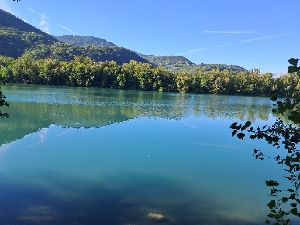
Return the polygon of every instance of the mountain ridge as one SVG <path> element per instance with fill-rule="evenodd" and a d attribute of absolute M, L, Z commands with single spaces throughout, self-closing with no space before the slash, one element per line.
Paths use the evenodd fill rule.
<path fill-rule="evenodd" d="M 30 24 L 26 22 L 12 14 L 1 9 L 0 10 L 0 19 L 1 17 L 0 24 L 0 28 L 7 28 L 25 32 L 33 32 L 50 37 L 56 40 L 53 36 L 46 33 L 37 28 Z"/>
<path fill-rule="evenodd" d="M 62 42 L 78 46 L 82 46 L 83 47 L 91 45 L 96 45 L 110 47 L 116 47 L 118 46 L 111 42 L 110 42 L 105 39 L 100 38 L 98 37 L 90 36 L 72 35 L 64 35 L 60 36 L 55 36 L 56 39 Z"/>
<path fill-rule="evenodd" d="M 198 65 L 192 62 L 184 56 L 159 56 L 142 54 L 116 45 L 115 44 L 104 39 L 92 36 L 67 35 L 57 36 L 52 36 L 31 25 L 11 14 L 0 9 L 0 55 L 16 58 L 21 56 L 25 53 L 30 54 L 36 58 L 41 59 L 44 57 L 51 57 L 66 60 L 71 60 L 74 56 L 79 55 L 89 57 L 96 61 L 115 61 L 118 63 L 125 63 L 134 60 L 138 62 L 147 63 L 157 66 L 163 67 L 174 72 L 199 69 L 207 70 L 211 68 L 223 70 L 246 71 L 243 67 L 233 65 L 217 64 L 200 64 Z M 67 42 L 67 46 L 63 44 Z"/>

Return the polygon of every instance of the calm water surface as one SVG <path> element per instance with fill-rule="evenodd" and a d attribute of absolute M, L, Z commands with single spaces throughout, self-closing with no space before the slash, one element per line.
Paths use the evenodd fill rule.
<path fill-rule="evenodd" d="M 271 149 L 263 142 L 239 141 L 231 137 L 230 124 L 234 121 L 252 120 L 259 124 L 265 124 L 275 121 L 270 112 L 273 103 L 267 98 L 197 95 L 165 94 L 161 93 L 62 87 L 26 86 L 7 85 L 4 89 L 10 103 L 10 119 L 0 119 L 0 225 L 33 225 L 37 224 L 54 225 L 141 225 L 156 224 L 147 219 L 147 213 L 152 212 L 162 213 L 169 219 L 164 224 L 185 225 L 208 224 L 263 224 L 267 214 L 268 190 L 264 185 L 265 179 L 278 178 L 284 173 L 273 161 L 256 161 L 252 155 L 252 148 Z"/>

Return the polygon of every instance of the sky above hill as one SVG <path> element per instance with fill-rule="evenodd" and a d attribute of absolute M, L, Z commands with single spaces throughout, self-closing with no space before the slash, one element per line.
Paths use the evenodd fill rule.
<path fill-rule="evenodd" d="M 300 0 L 285 1 L 281 0 L 247 0 L 243 1 L 233 0 L 128 0 L 111 0 L 107 1 L 101 0 L 22 0 L 18 3 L 8 0 L 0 0 L 0 8 L 10 12 L 27 22 L 53 35 L 73 34 L 78 35 L 90 35 L 103 38 L 116 44 L 145 54 L 164 55 L 182 55 L 196 63 L 220 63 L 240 65 L 248 69 L 259 68 L 264 72 L 284 73 L 288 65 L 287 60 L 292 57 L 300 57 L 300 44 L 299 16 Z"/>

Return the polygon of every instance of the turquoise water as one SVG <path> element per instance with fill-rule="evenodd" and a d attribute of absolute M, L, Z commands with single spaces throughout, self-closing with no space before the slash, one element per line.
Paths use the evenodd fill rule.
<path fill-rule="evenodd" d="M 271 161 L 256 161 L 252 155 L 253 148 L 270 149 L 264 142 L 240 141 L 231 137 L 230 124 L 235 121 L 250 120 L 258 124 L 267 124 L 274 121 L 271 111 L 272 103 L 266 98 L 227 96 L 192 95 L 82 88 L 8 85 L 3 89 L 10 104 L 9 108 L 10 118 L 0 120 L 0 224 L 29 225 L 33 224 L 58 225 L 80 224 L 85 225 L 129 225 L 156 224 L 147 218 L 149 212 L 161 213 L 169 219 L 164 224 L 188 225 L 205 224 L 263 224 L 267 214 L 268 190 L 264 184 L 266 179 L 282 177 L 283 169 Z"/>

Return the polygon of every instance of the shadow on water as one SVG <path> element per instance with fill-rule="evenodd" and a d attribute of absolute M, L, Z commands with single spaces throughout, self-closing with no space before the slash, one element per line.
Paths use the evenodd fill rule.
<path fill-rule="evenodd" d="M 43 176 L 47 177 L 47 183 L 38 183 L 34 180 L 23 178 L 23 183 L 15 182 L 9 179 L 2 178 L 2 184 L 0 188 L 0 210 L 1 224 L 30 225 L 40 224 L 47 225 L 66 225 L 71 224 L 94 225 L 108 225 L 143 224 L 148 225 L 157 223 L 149 220 L 146 215 L 150 212 L 154 212 L 163 213 L 169 220 L 158 224 L 189 225 L 207 224 L 211 225 L 216 224 L 232 225 L 247 224 L 261 224 L 242 220 L 236 220 L 224 217 L 218 214 L 219 208 L 217 203 L 213 202 L 205 196 L 201 197 L 201 201 L 194 199 L 190 191 L 185 188 L 176 181 L 169 178 L 156 176 L 144 176 L 137 174 L 124 174 L 103 179 L 104 183 L 98 182 L 76 177 L 67 177 L 60 174 L 48 173 L 43 173 Z M 109 180 L 110 187 L 106 186 L 105 179 Z"/>

